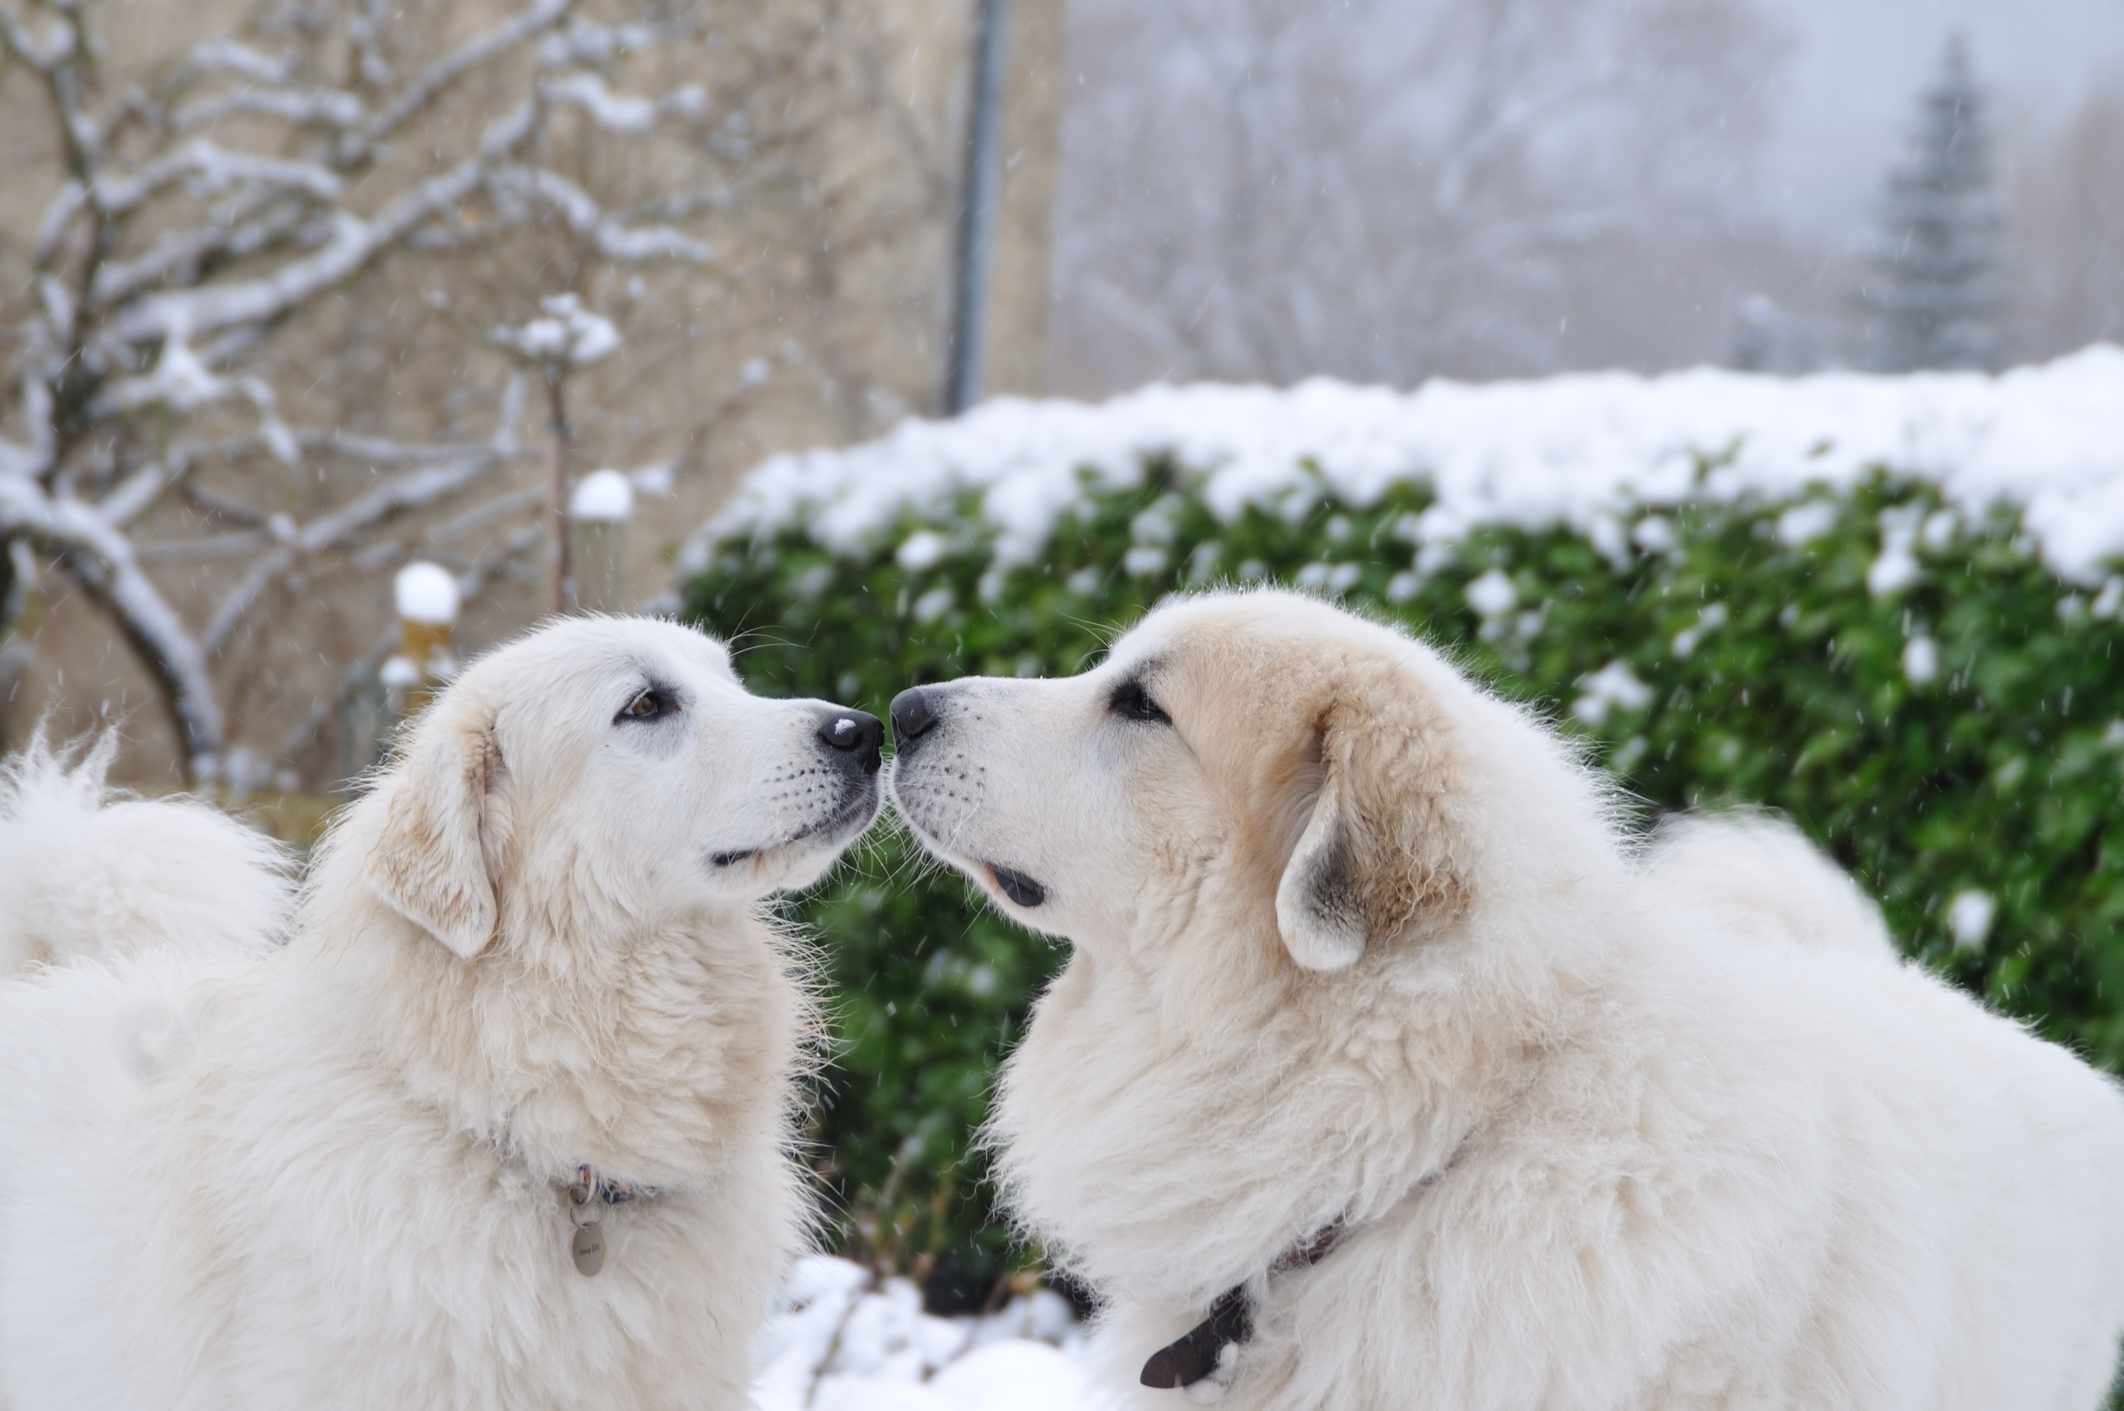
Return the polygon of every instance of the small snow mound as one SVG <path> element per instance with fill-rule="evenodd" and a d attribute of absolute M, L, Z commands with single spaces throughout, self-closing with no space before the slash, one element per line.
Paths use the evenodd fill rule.
<path fill-rule="evenodd" d="M 920 530 L 911 535 L 901 544 L 896 556 L 899 566 L 907 572 L 916 573 L 927 571 L 941 561 L 948 547 L 947 541 L 934 531 Z"/>
<path fill-rule="evenodd" d="M 582 366 L 600 361 L 618 348 L 621 340 L 612 322 L 584 308 L 575 294 L 565 294 L 546 297 L 541 303 L 546 315 L 519 326 L 499 326 L 490 331 L 490 341 L 532 362 Z"/>
<path fill-rule="evenodd" d="M 455 622 L 459 608 L 459 592 L 456 580 L 447 570 L 432 562 L 418 561 L 405 565 L 394 578 L 394 597 L 397 614 L 402 620 L 445 625 Z"/>
<path fill-rule="evenodd" d="M 627 476 L 615 469 L 599 469 L 586 476 L 577 484 L 570 499 L 569 512 L 571 519 L 578 521 L 603 522 L 624 522 L 632 516 L 634 489 Z"/>
<path fill-rule="evenodd" d="M 1701 609 L 1696 624 L 1677 633 L 1672 642 L 1673 651 L 1676 656 L 1685 658 L 1691 655 L 1707 633 L 1725 624 L 1729 616 L 1727 607 L 1721 603 L 1711 603 Z"/>
<path fill-rule="evenodd" d="M 1976 889 L 1965 889 L 1955 895 L 1949 905 L 1947 919 L 1956 950 L 1971 951 L 1982 949 L 1989 936 L 1996 917 L 1996 901 L 1989 893 Z"/>
<path fill-rule="evenodd" d="M 1465 591 L 1466 600 L 1475 611 L 1484 618 L 1500 617 L 1511 611 L 1517 604 L 1516 589 L 1508 576 L 1498 569 L 1492 569 L 1469 583 Z"/>
<path fill-rule="evenodd" d="M 1596 727 L 1603 725 L 1614 710 L 1632 711 L 1644 709 L 1655 699 L 1653 689 L 1634 674 L 1626 663 L 1618 660 L 1587 676 L 1580 682 L 1583 692 L 1573 704 L 1573 713 L 1586 724 Z"/>
<path fill-rule="evenodd" d="M 956 604 L 955 595 L 950 587 L 941 585 L 925 592 L 916 599 L 911 610 L 914 620 L 919 624 L 927 624 L 935 621 L 951 611 Z"/>
<path fill-rule="evenodd" d="M 1927 684 L 1936 679 L 1939 671 L 1939 656 L 1937 642 L 1930 637 L 1920 636 L 1911 639 L 1906 643 L 1902 660 L 1905 677 L 1914 684 Z"/>
<path fill-rule="evenodd" d="M 1774 529 L 1780 542 L 1789 548 L 1800 548 L 1834 528 L 1838 512 L 1836 505 L 1826 501 L 1816 500 L 1794 507 L 1780 516 Z"/>

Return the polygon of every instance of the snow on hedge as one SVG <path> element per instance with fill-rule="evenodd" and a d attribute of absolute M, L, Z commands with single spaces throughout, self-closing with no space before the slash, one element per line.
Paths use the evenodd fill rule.
<path fill-rule="evenodd" d="M 1034 561 L 1063 513 L 1083 496 L 1080 475 L 1111 486 L 1136 483 L 1149 459 L 1168 456 L 1184 473 L 1204 476 L 1207 503 L 1225 517 L 1304 487 L 1309 466 L 1346 502 L 1366 505 L 1395 483 L 1428 478 L 1438 501 L 1413 530 L 1420 543 L 1449 542 L 1480 523 L 1573 524 L 1603 541 L 1619 531 L 1615 516 L 1632 504 L 1793 491 L 1814 480 L 1841 485 L 1878 466 L 1929 479 L 1968 513 L 2001 499 L 2019 504 L 2048 561 L 2065 577 L 2095 582 L 2102 559 L 2124 551 L 2124 348 L 2102 344 L 2054 362 L 1993 375 L 1954 373 L 1889 376 L 1841 373 L 1785 378 L 1703 369 L 1649 377 L 1613 372 L 1483 384 L 1432 381 L 1410 393 L 1316 379 L 1285 390 L 1251 386 L 1153 386 L 1103 404 L 995 399 L 954 421 L 912 421 L 864 446 L 775 456 L 752 472 L 731 502 L 689 545 L 681 567 L 698 572 L 721 539 L 769 534 L 803 522 L 816 540 L 842 553 L 871 550 L 903 516 L 944 523 L 957 496 L 977 491 L 1001 563 Z M 909 540 L 902 557 L 925 558 L 928 541 Z M 1704 463 L 1713 466 L 1701 491 L 1692 488 Z"/>

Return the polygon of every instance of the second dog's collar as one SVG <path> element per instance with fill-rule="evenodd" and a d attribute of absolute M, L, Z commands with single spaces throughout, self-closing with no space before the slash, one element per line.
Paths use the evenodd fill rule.
<path fill-rule="evenodd" d="M 1244 1282 L 1225 1291 L 1213 1304 L 1209 1316 L 1177 1340 L 1156 1351 L 1144 1364 L 1139 1378 L 1143 1386 L 1155 1389 L 1186 1388 L 1211 1376 L 1221 1365 L 1228 1351 L 1246 1343 L 1253 1335 L 1253 1300 Z M 1340 1217 L 1278 1256 L 1267 1271 L 1269 1275 L 1311 1267 L 1328 1257 L 1344 1240 L 1349 1230 L 1345 1219 Z M 1409 1196 L 1426 1191 L 1457 1164 L 1469 1140 L 1465 1136 L 1443 1163 L 1416 1183 Z"/>
<path fill-rule="evenodd" d="M 1209 1316 L 1180 1338 L 1153 1353 L 1140 1372 L 1141 1385 L 1155 1389 L 1185 1388 L 1207 1378 L 1218 1369 L 1227 1348 L 1247 1343 L 1253 1335 L 1253 1300 L 1243 1282 L 1225 1291 L 1214 1301 Z M 1342 1242 L 1346 1226 L 1340 1218 L 1280 1255 L 1270 1268 L 1269 1274 L 1309 1267 L 1326 1258 Z"/>

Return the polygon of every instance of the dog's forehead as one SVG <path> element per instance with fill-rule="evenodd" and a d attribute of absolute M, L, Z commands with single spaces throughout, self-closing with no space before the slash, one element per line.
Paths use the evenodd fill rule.
<path fill-rule="evenodd" d="M 492 681 L 569 680 L 584 686 L 621 677 L 740 689 L 728 650 L 719 640 L 679 623 L 654 619 L 588 618 L 555 621 L 481 660 L 474 669 Z"/>
<path fill-rule="evenodd" d="M 1160 606 L 1114 645 L 1114 660 L 1172 666 L 1190 674 L 1213 667 L 1222 678 L 1266 649 L 1331 634 L 1347 619 L 1332 607 L 1301 595 L 1265 591 L 1209 594 L 1172 600 Z"/>

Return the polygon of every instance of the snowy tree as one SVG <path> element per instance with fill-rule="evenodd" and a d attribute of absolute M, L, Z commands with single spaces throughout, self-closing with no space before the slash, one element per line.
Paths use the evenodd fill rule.
<path fill-rule="evenodd" d="M 1151 7 L 1122 0 L 1081 0 L 1072 7 L 1072 49 L 1091 84 L 1069 110 L 1056 252 L 1060 351 L 1108 384 L 1152 377 L 1291 380 L 1321 373 L 1404 385 L 1436 373 L 1537 372 L 1557 367 L 1568 270 L 1590 248 L 1643 239 L 1655 195 L 1693 200 L 1735 178 L 1763 118 L 1762 98 L 1787 50 L 1781 30 L 1748 0 L 1348 0 L 1179 0 Z"/>
<path fill-rule="evenodd" d="M 1938 77 L 1922 94 L 1906 157 L 1889 173 L 1878 239 L 1858 301 L 1866 322 L 1866 356 L 1881 371 L 1997 367 L 2004 353 L 2000 319 L 2000 255 L 2002 220 L 1992 186 L 1991 149 L 1984 94 L 1974 75 L 1966 42 L 1958 35 L 1948 42 Z"/>
<path fill-rule="evenodd" d="M 588 0 L 520 0 L 479 12 L 351 0 L 269 0 L 238 32 L 187 48 L 134 82 L 110 82 L 92 0 L 0 1 L 0 75 L 31 81 L 61 175 L 21 266 L 23 295 L 7 313 L 10 392 L 0 430 L 0 678 L 20 670 L 21 640 L 8 631 L 34 573 L 88 602 L 144 666 L 176 731 L 187 778 L 213 780 L 232 737 L 228 709 L 269 666 L 271 626 L 286 610 L 419 557 L 448 562 L 468 603 L 494 584 L 546 578 L 564 594 L 570 379 L 608 355 L 624 364 L 636 345 L 593 309 L 603 291 L 675 340 L 698 340 L 702 325 L 673 315 L 747 279 L 801 281 L 709 236 L 739 213 L 821 199 L 802 156 L 833 102 L 886 103 L 861 80 L 869 39 L 834 0 L 779 11 L 726 35 L 707 1 L 666 0 L 640 16 L 593 15 Z M 703 438 L 762 378 L 750 364 L 728 389 L 693 389 L 666 439 Z M 844 365 L 833 347 L 784 332 L 774 355 L 806 376 Z M 345 662 L 349 691 L 393 649 L 387 626 Z M 301 751 L 330 717 L 326 700 L 267 754 Z M 533 390 L 546 393 L 552 474 L 539 477 Z M 36 170 L 35 147 L 19 134 L 17 172 Z M 813 224 L 847 237 L 813 207 Z"/>

